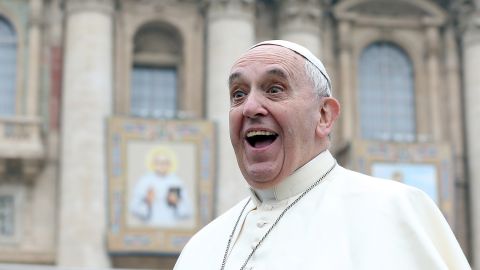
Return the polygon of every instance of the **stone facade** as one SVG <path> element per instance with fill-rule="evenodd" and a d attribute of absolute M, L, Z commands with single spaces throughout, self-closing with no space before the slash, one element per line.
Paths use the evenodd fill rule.
<path fill-rule="evenodd" d="M 229 138 L 228 118 L 229 102 L 226 80 L 233 61 L 256 42 L 267 39 L 287 39 L 306 46 L 323 60 L 333 82 L 334 94 L 342 103 L 342 115 L 333 137 L 332 151 L 343 166 L 355 168 L 356 143 L 361 140 L 358 93 L 361 55 L 369 45 L 379 41 L 394 44 L 405 52 L 412 64 L 415 108 L 404 108 L 415 111 L 416 131 L 415 144 L 447 146 L 453 170 L 447 184 L 453 187 L 449 196 L 454 199 L 440 206 L 451 214 L 449 220 L 466 254 L 476 269 L 480 269 L 480 166 L 480 144 L 477 139 L 480 134 L 480 83 L 478 73 L 480 66 L 480 2 L 471 0 L 328 1 L 316 0 L 87 0 L 0 0 L 0 18 L 8 22 L 16 32 L 17 62 L 15 77 L 15 114 L 0 117 L 0 197 L 5 200 L 0 212 L 9 218 L 0 219 L 0 226 L 13 226 L 13 230 L 0 235 L 0 263 L 44 264 L 65 267 L 88 267 L 92 269 L 123 268 L 171 268 L 176 258 L 176 254 L 110 254 L 106 243 L 108 207 L 108 183 L 106 149 L 107 118 L 114 116 L 130 116 L 133 66 L 171 67 L 176 71 L 177 89 L 176 119 L 206 119 L 216 125 L 216 163 L 215 214 L 220 214 L 246 195 L 246 185 L 238 168 Z M 7 212 L 9 205 L 13 205 L 13 213 Z"/>

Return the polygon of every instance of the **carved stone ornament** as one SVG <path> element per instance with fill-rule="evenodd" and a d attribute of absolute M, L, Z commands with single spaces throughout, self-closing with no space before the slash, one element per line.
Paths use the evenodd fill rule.
<path fill-rule="evenodd" d="M 317 0 L 286 0 L 281 2 L 280 12 L 279 17 L 279 21 L 283 31 L 287 30 L 287 31 L 310 30 L 315 32 L 319 31 L 322 15 L 322 10 L 321 1 Z"/>
<path fill-rule="evenodd" d="M 466 46 L 480 42 L 480 6 L 476 4 L 473 0 L 456 0 L 451 3 L 449 11 L 453 20 L 453 24 L 458 31 L 459 34 L 460 32 L 465 46 Z"/>
<path fill-rule="evenodd" d="M 377 1 L 371 1 L 362 3 L 352 7 L 349 11 L 363 14 L 373 16 L 378 16 L 401 17 L 406 16 L 421 17 L 430 15 L 423 10 L 406 1 L 391 1 L 379 0 Z"/>
<path fill-rule="evenodd" d="M 464 46 L 476 45 L 480 43 L 480 11 L 476 11 L 476 12 L 465 18 L 464 25 L 463 38 Z"/>
<path fill-rule="evenodd" d="M 203 6 L 208 12 L 210 18 L 215 17 L 222 17 L 226 16 L 231 17 L 241 17 L 249 20 L 253 20 L 254 16 L 255 0 L 203 0 Z"/>
<path fill-rule="evenodd" d="M 196 0 L 123 0 L 118 3 L 120 9 L 129 12 L 143 12 L 141 13 L 147 12 L 151 13 L 152 12 L 160 12 L 164 11 L 173 6 L 181 4 L 192 4 L 197 5 L 202 1 Z"/>
<path fill-rule="evenodd" d="M 41 1 L 40 0 L 36 0 L 31 2 L 30 8 L 29 23 L 30 27 L 40 27 L 42 26 L 44 22 L 44 18 L 43 18 Z"/>
<path fill-rule="evenodd" d="M 337 19 L 344 20 L 350 20 L 356 24 L 380 26 L 390 25 L 396 27 L 413 27 L 436 26 L 440 26 L 444 24 L 447 17 L 447 13 L 435 3 L 430 1 L 406 0 L 345 0 L 339 2 L 334 8 L 334 14 Z"/>

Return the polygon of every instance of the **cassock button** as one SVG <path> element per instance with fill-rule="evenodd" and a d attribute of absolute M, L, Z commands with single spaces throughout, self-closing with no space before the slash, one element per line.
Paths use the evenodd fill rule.
<path fill-rule="evenodd" d="M 254 241 L 253 243 L 252 241 L 251 248 L 253 249 L 260 243 L 258 241 Z"/>
<path fill-rule="evenodd" d="M 258 220 L 257 222 L 257 226 L 258 228 L 262 228 L 266 223 L 267 225 L 267 221 L 263 220 Z"/>

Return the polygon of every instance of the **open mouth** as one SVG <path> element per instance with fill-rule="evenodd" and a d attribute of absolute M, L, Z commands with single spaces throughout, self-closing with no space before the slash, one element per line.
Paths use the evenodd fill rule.
<path fill-rule="evenodd" d="M 275 141 L 278 136 L 276 133 L 267 131 L 251 131 L 246 134 L 246 140 L 248 144 L 255 148 L 261 148 L 267 146 L 271 144 Z"/>

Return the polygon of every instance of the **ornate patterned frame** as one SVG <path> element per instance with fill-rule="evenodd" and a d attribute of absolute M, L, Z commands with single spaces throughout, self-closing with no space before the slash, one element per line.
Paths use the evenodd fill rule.
<path fill-rule="evenodd" d="M 107 150 L 108 170 L 109 217 L 108 230 L 108 250 L 112 253 L 147 253 L 174 254 L 179 253 L 191 236 L 202 227 L 212 220 L 213 216 L 214 184 L 214 125 L 210 122 L 205 121 L 155 120 L 115 117 L 108 120 L 108 146 Z M 196 164 L 187 170 L 193 170 L 194 180 L 195 184 L 193 190 L 196 199 L 192 204 L 195 209 L 194 214 L 194 225 L 189 227 L 170 227 L 166 228 L 147 226 L 131 226 L 127 219 L 129 202 L 128 196 L 129 166 L 129 145 L 140 142 L 144 144 L 159 145 L 179 144 L 192 145 L 195 149 L 195 157 L 190 158 Z M 178 156 L 179 164 L 182 157 Z"/>
<path fill-rule="evenodd" d="M 454 169 L 450 149 L 447 145 L 439 143 L 435 144 L 431 143 L 403 143 L 362 141 L 359 140 L 352 143 L 354 156 L 352 165 L 354 169 L 365 174 L 372 175 L 374 165 L 383 163 L 386 164 L 402 164 L 419 165 L 426 165 L 433 166 L 435 170 L 436 182 L 438 198 L 438 205 L 452 228 L 454 227 L 454 195 L 455 191 L 454 186 Z"/>

